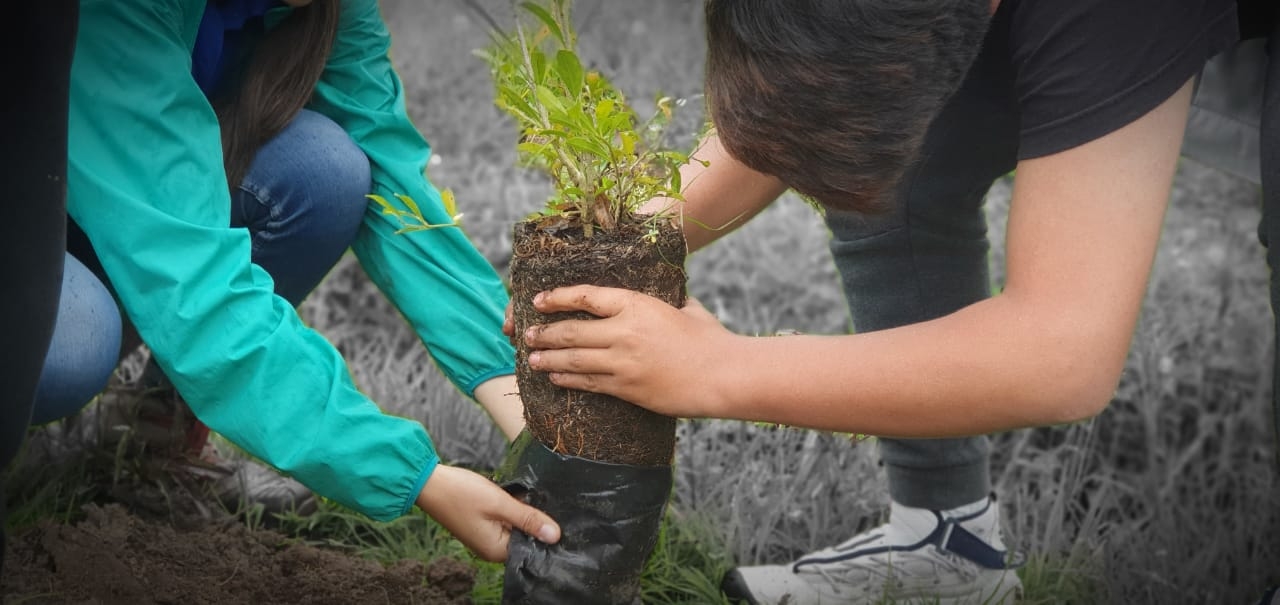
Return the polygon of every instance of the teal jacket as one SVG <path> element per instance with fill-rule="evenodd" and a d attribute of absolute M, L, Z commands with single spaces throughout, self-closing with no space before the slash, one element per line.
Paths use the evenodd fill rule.
<path fill-rule="evenodd" d="M 205 0 L 83 0 L 73 71 L 69 131 L 68 212 L 88 235 L 125 310 L 161 366 L 201 420 L 242 448 L 326 496 L 382 521 L 405 514 L 440 459 L 420 422 L 388 415 L 358 390 L 342 357 L 326 339 L 305 325 L 287 301 L 274 295 L 270 275 L 252 263 L 248 231 L 229 227 L 230 205 L 215 113 L 191 76 L 191 54 Z M 501 279 L 459 228 L 396 235 L 397 222 L 370 208 L 353 248 L 365 271 L 407 319 L 446 376 L 469 397 L 484 380 L 514 372 L 514 352 L 500 330 L 507 294 Z M 449 222 L 438 192 L 424 176 L 430 149 L 406 115 L 402 84 L 388 59 L 389 37 L 375 0 L 345 0 L 335 46 L 310 107 L 339 123 L 366 153 L 372 165 L 373 194 L 412 196 L 431 223 Z"/>

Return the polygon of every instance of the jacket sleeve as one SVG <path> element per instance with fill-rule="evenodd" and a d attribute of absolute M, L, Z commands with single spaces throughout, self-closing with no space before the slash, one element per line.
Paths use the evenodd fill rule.
<path fill-rule="evenodd" d="M 445 375 L 463 392 L 471 397 L 476 386 L 490 378 L 514 373 L 514 350 L 500 329 L 508 296 L 501 278 L 458 227 L 396 234 L 401 225 L 371 204 L 353 248 L 367 273 L 407 319 Z M 337 41 L 310 107 L 334 120 L 347 131 L 367 155 L 371 163 L 374 192 L 394 202 L 393 194 L 407 195 L 415 201 L 432 224 L 451 222 L 438 192 L 424 176 L 430 149 L 407 115 L 402 85 L 389 60 L 390 38 L 375 0 L 344 0 Z"/>
<path fill-rule="evenodd" d="M 270 275 L 252 263 L 248 231 L 229 227 L 229 195 L 222 166 L 219 131 L 213 111 L 190 75 L 190 49 L 204 6 L 203 0 L 85 0 L 82 4 L 76 55 L 73 68 L 69 133 L 69 212 L 90 238 L 127 313 L 163 369 L 202 421 L 251 453 L 326 496 L 382 521 L 406 513 L 439 459 L 421 424 L 386 414 L 357 390 L 342 357 L 322 336 L 305 326 L 289 303 L 274 295 Z"/>

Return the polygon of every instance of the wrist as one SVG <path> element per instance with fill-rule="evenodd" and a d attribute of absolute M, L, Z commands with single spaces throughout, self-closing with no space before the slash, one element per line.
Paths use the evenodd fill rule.
<path fill-rule="evenodd" d="M 524 411 L 515 374 L 507 374 L 490 379 L 479 385 L 474 389 L 474 398 L 487 412 L 509 442 L 515 439 L 525 426 Z"/>
<path fill-rule="evenodd" d="M 754 339 L 747 336 L 729 333 L 718 346 L 714 347 L 708 359 L 713 360 L 705 369 L 707 383 L 710 388 L 700 390 L 705 395 L 697 409 L 697 417 L 706 418 L 741 419 L 741 412 L 737 409 L 743 400 L 745 381 L 750 374 L 748 362 L 743 353 Z"/>
<path fill-rule="evenodd" d="M 456 469 L 442 464 L 437 464 L 431 472 L 426 481 L 422 486 L 415 500 L 415 504 L 426 513 L 434 518 L 439 510 L 446 505 L 446 497 L 449 492 L 448 485 L 450 479 L 449 474 Z"/>

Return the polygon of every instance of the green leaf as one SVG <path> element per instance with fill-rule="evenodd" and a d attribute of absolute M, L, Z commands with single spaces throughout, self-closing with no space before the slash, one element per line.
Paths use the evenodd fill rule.
<path fill-rule="evenodd" d="M 583 137 L 570 137 L 566 140 L 566 144 L 571 148 L 582 153 L 595 156 L 601 159 L 606 160 L 610 159 L 610 152 L 608 147 L 596 141 Z"/>
<path fill-rule="evenodd" d="M 575 100 L 581 96 L 583 87 L 584 74 L 582 66 L 578 58 L 572 51 L 563 49 L 556 52 L 555 63 L 555 70 L 565 85 L 566 89 Z"/>
<path fill-rule="evenodd" d="M 594 125 L 592 120 L 587 114 L 584 108 L 579 103 L 566 108 L 566 116 L 571 125 L 570 132 L 581 132 L 585 134 L 590 134 L 594 132 Z"/>
<path fill-rule="evenodd" d="M 615 104 L 613 100 L 609 99 L 604 99 L 597 104 L 595 108 L 595 117 L 597 122 L 602 126 L 608 124 L 608 118 L 614 113 Z"/>
<path fill-rule="evenodd" d="M 406 205 L 414 216 L 421 217 L 422 215 L 421 211 L 413 199 L 406 195 L 396 193 L 394 196 Z"/>
<path fill-rule="evenodd" d="M 530 13 L 545 25 L 560 42 L 562 46 L 568 47 L 570 45 L 559 25 L 551 14 L 544 8 L 532 2 L 523 2 L 520 6 Z"/>
<path fill-rule="evenodd" d="M 623 112 L 618 112 L 609 118 L 605 127 L 606 131 L 618 132 L 631 130 L 633 127 L 632 118 L 630 114 Z"/>
<path fill-rule="evenodd" d="M 440 192 L 442 202 L 448 216 L 453 217 L 458 215 L 455 194 L 449 189 L 445 189 Z"/>
<path fill-rule="evenodd" d="M 536 110 L 521 96 L 510 90 L 502 90 L 497 102 L 500 107 L 506 111 L 519 119 L 530 122 L 536 122 L 538 114 Z"/>
<path fill-rule="evenodd" d="M 552 125 L 561 127 L 562 132 L 578 132 L 582 130 L 582 124 L 567 112 L 560 113 L 550 113 L 548 117 Z"/>
<path fill-rule="evenodd" d="M 550 89 L 543 85 L 538 85 L 536 92 L 538 100 L 547 109 L 561 114 L 565 113 L 565 109 L 563 105 L 560 101 Z"/>
<path fill-rule="evenodd" d="M 536 143 L 527 141 L 517 144 L 517 153 L 535 156 L 540 155 L 546 147 L 546 144 Z"/>
<path fill-rule="evenodd" d="M 529 75 L 533 83 L 540 85 L 545 81 L 546 67 L 546 56 L 541 50 L 534 48 L 530 50 L 529 61 L 533 72 Z"/>
<path fill-rule="evenodd" d="M 568 136 L 565 131 L 556 129 L 540 129 L 533 131 L 534 134 L 542 136 L 560 138 L 564 138 Z"/>

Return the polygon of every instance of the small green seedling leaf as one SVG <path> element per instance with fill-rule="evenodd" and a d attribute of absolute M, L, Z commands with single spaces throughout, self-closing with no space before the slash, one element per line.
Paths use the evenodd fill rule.
<path fill-rule="evenodd" d="M 614 111 L 615 103 L 612 99 L 603 99 L 595 106 L 595 116 L 597 123 L 604 125 L 607 121 Z"/>
<path fill-rule="evenodd" d="M 364 196 L 381 206 L 381 213 L 395 218 L 402 226 L 394 233 L 399 234 L 416 231 L 430 230 L 447 227 L 456 227 L 460 225 L 462 214 L 456 212 L 456 203 L 453 198 L 452 192 L 445 190 L 441 195 L 446 209 L 451 217 L 451 222 L 439 224 L 430 223 L 422 213 L 419 206 L 411 197 L 401 194 L 392 194 L 409 209 L 403 210 L 394 206 L 385 197 L 375 194 L 368 194 Z"/>
<path fill-rule="evenodd" d="M 452 217 L 458 216 L 456 201 L 454 193 L 449 189 L 445 189 L 440 192 L 443 205 L 448 215 Z"/>
<path fill-rule="evenodd" d="M 533 15 L 559 40 L 562 45 L 567 46 L 571 44 L 555 19 L 545 8 L 532 2 L 523 2 L 520 6 Z"/>
<path fill-rule="evenodd" d="M 581 94 L 584 81 L 584 72 L 578 57 L 571 51 L 561 49 L 556 53 L 555 66 L 557 73 L 563 82 L 568 93 L 575 98 Z"/>
<path fill-rule="evenodd" d="M 565 113 L 565 107 L 557 97 L 553 91 L 544 85 L 539 84 L 536 90 L 536 95 L 539 102 L 544 105 L 547 109 L 559 114 Z"/>
<path fill-rule="evenodd" d="M 398 193 L 393 195 L 407 206 L 411 213 L 416 216 L 422 216 L 422 212 L 414 200 L 408 196 Z"/>

